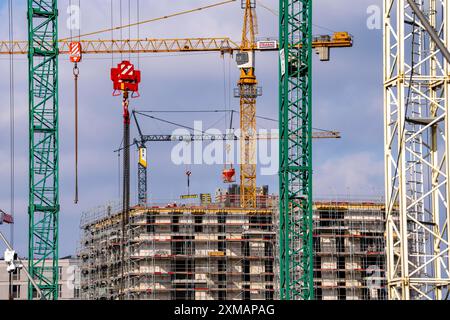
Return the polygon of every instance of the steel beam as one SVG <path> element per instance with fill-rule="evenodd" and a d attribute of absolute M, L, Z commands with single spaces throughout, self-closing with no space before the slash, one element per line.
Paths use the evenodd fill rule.
<path fill-rule="evenodd" d="M 45 299 L 58 299 L 58 251 L 59 207 L 59 155 L 58 122 L 58 36 L 57 24 L 58 13 L 56 0 L 28 0 L 28 32 L 30 45 L 28 50 L 29 70 L 29 198 L 29 244 L 28 261 L 30 274 L 37 284 Z M 28 299 L 35 299 L 35 289 L 30 281 L 28 287 Z"/>
<path fill-rule="evenodd" d="M 450 218 L 448 177 L 450 166 L 449 118 L 448 113 L 450 100 L 448 50 L 446 49 L 450 43 L 449 0 L 438 1 L 434 0 L 384 0 L 384 134 L 385 168 L 387 283 L 388 297 L 393 300 L 440 300 L 448 298 L 448 289 L 450 284 L 449 229 Z"/>
<path fill-rule="evenodd" d="M 312 67 L 312 0 L 280 0 L 280 116 L 280 168 L 279 172 L 280 184 L 280 232 L 279 236 L 280 250 L 280 298 L 284 300 L 308 300 L 314 298 L 313 277 L 313 233 L 312 210 L 312 161 L 311 157 L 312 133 L 311 117 L 312 107 L 311 103 Z"/>

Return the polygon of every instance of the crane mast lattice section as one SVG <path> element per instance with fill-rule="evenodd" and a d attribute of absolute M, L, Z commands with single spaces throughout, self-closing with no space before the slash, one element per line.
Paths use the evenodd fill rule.
<path fill-rule="evenodd" d="M 448 205 L 449 193 L 448 179 L 449 167 L 449 121 L 448 117 L 449 99 L 449 65 L 424 27 L 406 0 L 384 0 L 384 114 L 385 176 L 387 256 L 387 277 L 389 298 L 395 300 L 444 299 L 450 283 L 449 263 L 449 220 L 450 214 Z M 447 47 L 450 43 L 449 0 L 413 0 Z"/>
<path fill-rule="evenodd" d="M 312 129 L 311 117 L 312 51 L 312 0 L 280 0 L 280 134 L 280 233 L 279 238 L 280 248 L 280 298 L 284 300 L 308 300 L 314 298 L 313 285 L 313 239 L 312 194 L 312 163 L 311 159 Z"/>
<path fill-rule="evenodd" d="M 29 69 L 29 204 L 29 239 L 28 250 L 29 272 L 46 299 L 58 299 L 58 239 L 59 217 L 59 194 L 58 172 L 59 168 L 58 119 L 58 40 L 57 22 L 58 13 L 56 0 L 28 0 L 28 33 L 30 46 L 28 51 Z M 28 287 L 28 299 L 34 299 L 36 291 L 30 281 Z"/>
<path fill-rule="evenodd" d="M 245 10 L 242 37 L 241 51 L 237 55 L 237 62 L 241 72 L 235 96 L 240 98 L 240 126 L 241 130 L 240 149 L 240 198 L 241 207 L 246 208 L 251 208 L 256 207 L 256 105 L 257 97 L 261 95 L 261 88 L 256 87 L 258 83 L 255 74 L 255 48 L 256 46 L 255 37 L 257 25 L 255 8 L 256 4 L 256 0 L 241 0 L 241 8 Z"/>

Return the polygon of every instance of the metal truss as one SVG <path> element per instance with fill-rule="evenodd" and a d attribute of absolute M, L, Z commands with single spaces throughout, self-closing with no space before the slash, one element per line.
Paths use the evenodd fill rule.
<path fill-rule="evenodd" d="M 449 193 L 448 183 L 449 163 L 449 120 L 448 116 L 449 100 L 449 66 L 432 37 L 406 0 L 384 0 L 384 124 L 385 174 L 387 262 L 388 299 L 400 300 L 446 299 L 450 282 L 449 257 L 449 229 L 450 213 L 448 205 Z M 413 0 L 447 48 L 450 43 L 449 0 Z"/>
<path fill-rule="evenodd" d="M 284 300 L 304 300 L 313 299 L 313 242 L 312 203 L 312 163 L 311 159 L 312 129 L 311 123 L 312 43 L 312 0 L 280 0 L 280 134 L 280 240 L 280 298 Z"/>
<path fill-rule="evenodd" d="M 147 186 L 147 167 L 143 165 L 140 163 L 138 163 L 138 202 L 139 206 L 146 207 L 148 199 L 147 200 L 148 195 Z"/>
<path fill-rule="evenodd" d="M 28 27 L 30 48 L 28 53 L 29 61 L 29 134 L 30 144 L 29 167 L 29 272 L 46 299 L 58 299 L 58 239 L 59 217 L 59 192 L 58 173 L 59 169 L 58 134 L 58 78 L 57 1 L 53 0 L 28 0 Z M 32 299 L 36 296 L 34 286 L 29 281 L 28 290 L 28 298 Z"/>

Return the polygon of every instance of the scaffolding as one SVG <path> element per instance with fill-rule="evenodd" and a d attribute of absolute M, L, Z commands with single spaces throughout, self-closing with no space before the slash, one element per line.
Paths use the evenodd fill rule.
<path fill-rule="evenodd" d="M 315 299 L 322 300 L 386 300 L 385 261 L 385 211 L 384 204 L 369 202 L 325 202 L 315 202 L 313 211 L 314 231 L 313 239 L 314 247 L 314 277 Z"/>
<path fill-rule="evenodd" d="M 278 197 L 269 194 L 265 188 L 258 189 L 257 209 L 240 208 L 238 187 L 233 185 L 227 190 L 216 190 L 214 203 L 206 204 L 186 204 L 154 205 L 146 208 L 135 207 L 131 210 L 126 242 L 124 283 L 126 300 L 170 300 L 174 299 L 189 300 L 267 300 L 279 298 L 278 213 Z M 386 300 L 385 259 L 385 207 L 380 202 L 348 201 L 331 201 L 316 201 L 313 208 L 314 232 L 314 283 L 315 299 L 332 300 Z M 83 215 L 81 226 L 82 234 L 79 252 L 81 272 L 81 298 L 86 299 L 118 299 L 121 281 L 121 267 L 120 244 L 121 239 L 120 204 L 111 203 Z"/>
<path fill-rule="evenodd" d="M 258 208 L 248 209 L 227 205 L 236 200 L 206 205 L 156 205 L 145 208 L 135 207 L 131 209 L 130 220 L 126 232 L 125 271 L 123 280 L 120 273 L 121 264 L 120 245 L 121 240 L 120 211 L 119 206 L 108 206 L 83 215 L 81 226 L 82 232 L 81 247 L 79 251 L 82 278 L 81 285 L 81 295 L 83 299 L 118 299 L 121 281 L 125 283 L 125 298 L 131 300 L 170 300 L 174 299 L 191 300 L 271 300 L 274 295 L 274 259 L 275 233 L 273 229 L 274 210 L 267 206 L 269 196 Z"/>

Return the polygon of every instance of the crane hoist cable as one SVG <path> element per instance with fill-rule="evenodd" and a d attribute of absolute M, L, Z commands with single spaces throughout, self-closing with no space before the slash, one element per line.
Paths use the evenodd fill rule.
<path fill-rule="evenodd" d="M 258 5 L 270 12 L 275 16 L 278 17 L 279 15 L 279 11 L 270 7 L 263 3 L 259 0 L 258 1 Z M 322 26 L 317 24 L 312 23 L 313 26 L 318 28 L 332 32 L 336 32 L 336 30 L 331 29 L 327 27 Z"/>
<path fill-rule="evenodd" d="M 135 114 L 139 114 L 146 117 L 165 123 L 190 130 L 195 133 L 196 132 L 198 132 L 198 134 L 206 134 L 205 130 L 200 130 L 181 124 L 167 120 L 145 114 L 145 112 L 150 113 L 154 111 L 139 111 L 133 110 L 132 112 L 135 117 Z M 115 153 L 119 153 L 123 150 L 125 149 L 123 145 L 123 140 L 122 142 L 119 147 L 119 148 L 113 151 Z M 224 110 L 212 110 L 214 111 L 208 110 L 210 111 L 202 111 L 206 113 L 211 112 L 224 112 Z M 134 142 L 129 144 L 129 148 L 137 144 L 136 140 Z M 179 111 L 180 113 L 189 112 L 193 112 L 191 111 Z M 233 110 L 231 110 L 231 113 L 236 112 Z M 221 122 L 222 118 L 218 120 Z M 231 127 L 231 122 L 230 125 Z"/>
<path fill-rule="evenodd" d="M 122 7 L 122 0 L 120 0 L 119 5 L 120 5 L 119 9 L 120 19 L 120 39 L 122 42 L 123 38 L 123 24 Z M 123 62 L 123 54 L 121 51 L 121 59 Z"/>
<path fill-rule="evenodd" d="M 179 16 L 212 8 L 233 2 L 237 0 L 228 0 L 217 3 L 205 6 L 187 10 L 167 15 L 138 22 L 130 24 L 113 27 L 92 32 L 81 34 L 80 37 L 85 37 L 99 34 L 111 31 L 117 30 L 121 30 L 125 28 L 136 26 L 149 23 L 163 20 Z M 59 41 L 65 41 L 70 39 L 66 38 Z"/>
<path fill-rule="evenodd" d="M 165 110 L 135 110 L 134 112 L 141 115 L 157 120 L 165 122 L 171 124 L 184 127 L 189 129 L 194 130 L 193 128 L 174 123 L 163 119 L 148 115 L 150 113 L 221 113 L 223 112 L 240 114 L 240 110 L 228 109 L 219 109 L 215 110 L 211 109 L 207 110 L 208 109 L 202 110 L 171 110 L 167 109 Z M 265 116 L 255 116 L 256 118 L 273 122 L 279 122 L 279 120 Z M 311 128 L 314 130 L 331 133 L 335 131 L 314 127 Z"/>
<path fill-rule="evenodd" d="M 135 113 L 138 114 L 140 114 L 146 117 L 159 121 L 176 126 L 184 128 L 189 130 L 196 131 L 197 131 L 203 134 L 205 132 L 201 130 L 198 130 L 194 128 L 176 123 L 171 121 L 160 118 L 136 111 Z"/>
<path fill-rule="evenodd" d="M 110 28 L 111 34 L 111 41 L 114 41 L 114 28 L 113 30 L 114 22 L 114 17 L 113 12 L 114 14 L 113 4 L 113 0 L 110 0 L 110 22 L 111 30 Z M 115 52 L 111 51 L 111 68 L 115 67 L 114 66 L 114 53 Z"/>
<path fill-rule="evenodd" d="M 123 208 L 121 216 L 121 227 L 122 231 L 120 251 L 121 255 L 121 276 L 119 296 L 120 301 L 124 299 L 125 291 L 125 275 L 124 271 L 125 257 L 125 248 L 126 230 L 129 221 L 130 199 L 130 167 L 129 158 L 130 136 L 130 123 L 129 102 L 129 98 L 135 98 L 139 97 L 139 84 L 141 81 L 141 72 L 135 69 L 134 65 L 128 61 L 123 61 L 117 65 L 117 68 L 111 68 L 111 79 L 113 82 L 113 96 L 117 96 L 122 95 L 123 119 L 123 140 L 124 148 L 123 171 L 123 193 L 122 204 Z"/>
<path fill-rule="evenodd" d="M 76 62 L 75 65 L 73 69 L 74 81 L 74 94 L 75 98 L 74 107 L 75 135 L 75 188 L 74 203 L 77 204 L 79 199 L 78 186 L 79 188 L 78 181 L 78 142 L 79 138 L 78 131 L 78 85 L 79 69 Z"/>
<path fill-rule="evenodd" d="M 75 181 L 74 192 L 74 204 L 78 204 L 79 198 L 78 165 L 78 158 L 79 154 L 78 150 L 79 136 L 78 132 L 79 126 L 78 122 L 79 118 L 78 107 L 78 86 L 79 72 L 78 63 L 81 62 L 82 56 L 82 49 L 80 39 L 80 32 L 81 34 L 80 26 L 76 26 L 78 30 L 77 41 L 74 41 L 73 29 L 74 27 L 72 24 L 70 27 L 70 38 L 71 42 L 69 46 L 70 52 L 69 56 L 70 60 L 74 65 L 73 69 L 74 83 L 74 141 L 74 155 L 75 171 L 74 176 Z M 78 0 L 78 10 L 81 10 L 81 4 L 80 0 Z M 72 0 L 70 0 L 69 4 L 72 9 Z"/>
<path fill-rule="evenodd" d="M 224 163 L 224 168 L 222 172 L 222 176 L 224 184 L 225 183 L 234 183 L 235 181 L 235 176 L 236 172 L 233 166 L 233 159 L 229 160 L 230 156 L 229 155 L 232 147 L 231 142 L 227 141 L 225 146 L 226 156 Z M 231 110 L 230 120 L 229 127 L 229 132 L 233 132 L 234 131 L 233 124 L 233 120 L 234 110 Z M 227 164 L 231 165 L 228 168 Z"/>
<path fill-rule="evenodd" d="M 9 80 L 10 84 L 9 93 L 10 115 L 10 183 L 10 213 L 14 220 L 15 198 L 15 88 L 14 83 L 15 79 L 14 72 L 14 55 L 10 53 L 9 58 Z M 14 30 L 13 26 L 14 22 L 14 15 L 13 0 L 8 0 L 9 31 L 9 41 L 12 42 L 14 41 Z M 14 226 L 15 225 L 11 224 L 10 229 L 10 241 L 13 246 L 14 244 Z"/>
<path fill-rule="evenodd" d="M 136 14 L 136 18 L 139 23 L 140 19 L 140 0 L 137 0 L 136 6 L 137 10 Z M 140 52 L 137 52 L 137 64 L 139 70 L 140 68 Z M 137 27 L 137 38 L 140 39 L 140 24 L 138 24 Z"/>
<path fill-rule="evenodd" d="M 128 0 L 128 29 L 127 27 L 128 31 L 128 39 L 131 39 L 131 26 L 130 28 L 131 22 L 131 5 L 130 0 Z"/>
<path fill-rule="evenodd" d="M 15 120 L 14 91 L 14 59 L 12 53 L 9 56 L 9 74 L 10 88 L 9 93 L 10 115 L 10 184 L 10 211 L 12 219 L 14 220 L 15 192 L 15 150 Z M 9 41 L 12 42 L 14 34 L 13 33 L 13 7 L 12 0 L 8 0 L 8 5 Z M 13 300 L 14 297 L 13 292 L 13 283 L 12 272 L 9 272 L 9 291 L 9 299 Z M 10 242 L 14 245 L 14 222 L 10 226 Z"/>

